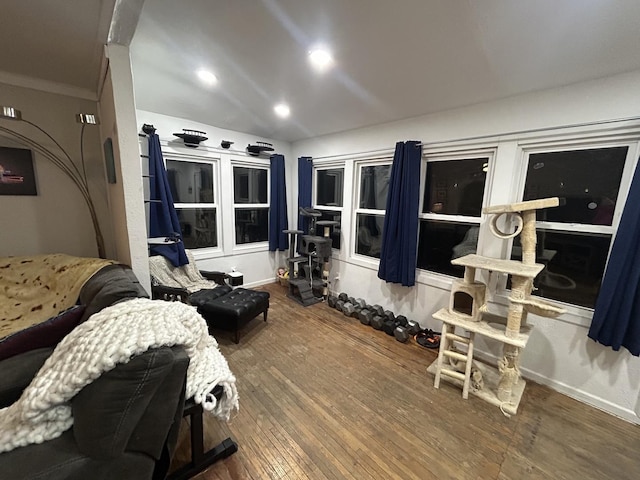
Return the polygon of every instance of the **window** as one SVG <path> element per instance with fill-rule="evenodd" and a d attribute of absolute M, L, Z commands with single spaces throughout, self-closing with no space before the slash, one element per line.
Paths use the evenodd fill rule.
<path fill-rule="evenodd" d="M 388 160 L 383 163 L 358 165 L 358 182 L 359 186 L 358 201 L 358 206 L 355 211 L 356 238 L 355 243 L 355 253 L 375 258 L 380 258 L 381 245 L 385 211 L 391 171 L 391 164 Z"/>
<path fill-rule="evenodd" d="M 549 197 L 559 197 L 565 200 L 563 206 L 537 211 L 537 262 L 545 264 L 546 268 L 535 280 L 535 295 L 586 307 L 593 308 L 599 290 L 614 232 L 613 220 L 615 211 L 624 207 L 618 204 L 618 196 L 624 168 L 629 151 L 629 144 L 613 147 L 537 152 L 527 152 L 528 160 L 523 200 L 530 200 Z M 516 238 L 512 251 L 512 259 L 521 259 L 521 246 Z"/>
<path fill-rule="evenodd" d="M 268 241 L 268 215 L 269 211 L 268 196 L 268 168 L 233 166 L 233 173 L 235 240 L 236 245 Z"/>
<path fill-rule="evenodd" d="M 331 229 L 332 247 L 335 249 L 341 249 L 341 225 L 343 201 L 344 179 L 344 167 L 319 167 L 315 169 L 315 198 L 314 207 L 322 213 L 318 220 L 338 221 L 339 223 Z M 316 232 L 317 235 L 323 235 L 323 229 L 319 228 Z"/>
<path fill-rule="evenodd" d="M 170 188 L 180 225 L 185 248 L 192 249 L 218 247 L 218 212 L 214 186 L 214 161 L 184 160 L 167 158 L 166 165 L 168 180 Z"/>
<path fill-rule="evenodd" d="M 423 204 L 420 219 L 417 266 L 422 269 L 463 278 L 464 267 L 451 265 L 450 260 L 476 252 L 480 226 L 480 220 L 490 155 L 471 156 L 455 154 L 444 157 L 427 157 L 426 171 L 424 185 Z"/>

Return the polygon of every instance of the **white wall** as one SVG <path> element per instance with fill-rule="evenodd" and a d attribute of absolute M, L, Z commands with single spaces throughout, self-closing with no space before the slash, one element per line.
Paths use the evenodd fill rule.
<path fill-rule="evenodd" d="M 534 93 L 447 112 L 297 142 L 292 145 L 294 157 L 305 156 L 332 158 L 376 150 L 390 149 L 400 140 L 421 140 L 427 144 L 493 134 L 496 139 L 483 141 L 484 145 L 498 142 L 505 133 L 635 117 L 640 114 L 640 71 L 630 73 L 557 89 Z M 591 319 L 581 309 L 575 309 L 555 320 L 530 317 L 535 328 L 522 357 L 522 371 L 524 376 L 633 422 L 639 423 L 637 402 L 640 395 L 640 359 L 632 356 L 625 350 L 615 352 L 588 339 L 587 334 Z M 353 261 L 345 246 L 333 262 L 331 275 L 334 291 L 346 291 L 350 295 L 363 298 L 419 321 L 423 327 L 437 328 L 441 325 L 430 317 L 438 309 L 448 304 L 450 281 L 443 277 L 427 278 L 422 274 L 416 287 L 410 288 L 387 284 L 377 278 L 377 264 Z M 494 182 L 505 187 L 494 189 L 490 204 L 505 203 L 516 200 L 517 188 L 509 175 L 500 176 L 501 171 L 511 171 L 516 158 L 517 134 L 512 143 L 503 144 L 497 156 Z M 479 354 L 494 358 L 500 355 L 500 349 L 478 341 Z M 503 249 L 499 243 L 487 244 L 484 251 L 498 256 Z M 350 172 L 353 162 L 347 161 L 345 174 L 346 196 L 350 195 L 348 181 L 353 178 Z M 343 244 L 351 240 L 348 228 L 350 216 L 346 214 Z M 288 192 L 291 203 L 297 201 L 297 181 Z"/>
<path fill-rule="evenodd" d="M 223 129 L 179 118 L 138 110 L 137 114 L 139 131 L 144 123 L 154 125 L 160 138 L 163 154 L 192 155 L 220 159 L 219 206 L 221 208 L 222 222 L 220 226 L 222 245 L 217 249 L 198 250 L 194 253 L 200 269 L 230 272 L 232 268 L 244 274 L 244 286 L 253 286 L 275 281 L 277 266 L 285 264 L 286 252 L 268 252 L 267 247 L 254 248 L 250 246 L 242 246 L 234 247 L 233 242 L 232 176 L 230 164 L 231 160 L 235 160 L 251 162 L 255 159 L 245 153 L 245 147 L 258 141 L 264 141 L 274 144 L 275 153 L 282 153 L 285 157 L 285 169 L 288 180 L 296 164 L 291 154 L 290 144 L 269 139 L 258 138 L 252 135 Z M 208 138 L 196 149 L 185 147 L 183 141 L 172 133 L 181 133 L 183 129 L 205 131 Z M 235 142 L 228 151 L 219 147 L 222 139 Z M 289 225 L 293 220 L 289 215 Z M 268 160 L 262 160 L 268 165 Z"/>
<path fill-rule="evenodd" d="M 101 129 L 103 139 L 112 138 L 116 173 L 116 184 L 108 184 L 108 190 L 112 227 L 115 234 L 115 258 L 121 262 L 130 265 L 143 286 L 150 292 L 148 252 L 143 199 L 142 172 L 140 168 L 133 87 L 128 47 L 112 44 L 105 47 L 105 54 L 108 58 L 109 64 L 104 87 L 101 93 L 100 105 L 103 122 Z"/>
<path fill-rule="evenodd" d="M 80 256 L 94 257 L 98 255 L 93 226 L 88 209 L 80 193 L 71 180 L 49 161 L 34 154 L 38 196 L 0 196 L 0 215 L 2 226 L 0 230 L 0 256 L 51 253 L 63 253 Z M 12 106 L 22 111 L 23 118 L 32 121 L 54 137 L 76 162 L 80 163 L 80 137 L 81 125 L 76 123 L 75 114 L 80 113 L 97 113 L 97 103 L 94 101 L 14 86 L 0 84 L 0 105 Z M 90 190 L 95 204 L 108 252 L 113 250 L 113 238 L 108 211 L 103 158 L 98 127 L 87 126 L 85 130 L 84 151 Z M 18 131 L 56 152 L 56 146 L 36 129 L 22 122 L 0 120 L 2 126 Z M 22 145 L 5 141 L 4 133 L 0 133 L 2 145 L 18 147 Z"/>

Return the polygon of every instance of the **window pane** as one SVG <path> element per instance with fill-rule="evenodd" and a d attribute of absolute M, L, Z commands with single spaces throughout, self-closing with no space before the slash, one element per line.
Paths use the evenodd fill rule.
<path fill-rule="evenodd" d="M 317 205 L 328 206 L 343 206 L 343 179 L 344 169 L 340 168 L 339 169 L 317 170 L 317 193 L 316 197 Z"/>
<path fill-rule="evenodd" d="M 214 203 L 213 176 L 213 165 L 205 163 L 170 160 L 166 160 L 167 175 L 169 184 L 174 203 Z"/>
<path fill-rule="evenodd" d="M 341 249 L 341 225 L 339 224 L 331 228 L 332 248 L 337 249 Z M 319 210 L 322 214 L 317 220 L 324 220 L 341 222 L 341 211 L 331 211 Z M 322 236 L 324 235 L 324 227 L 316 227 L 316 234 Z"/>
<path fill-rule="evenodd" d="M 545 269 L 534 281 L 534 285 L 539 289 L 533 293 L 540 296 L 590 308 L 594 308 L 604 270 L 611 241 L 611 235 L 599 234 L 567 233 L 541 229 L 537 229 L 538 250 L 537 262 L 547 265 Z M 518 236 L 514 241 L 512 253 L 512 259 L 521 260 L 521 248 Z"/>
<path fill-rule="evenodd" d="M 356 247 L 356 253 L 369 256 L 375 258 L 380 258 L 381 245 L 384 222 L 384 216 L 379 215 L 357 214 L 356 236 L 357 240 Z"/>
<path fill-rule="evenodd" d="M 437 213 L 457 215 L 480 216 L 482 206 L 488 162 L 488 158 L 428 162 L 427 167 L 423 207 L 423 213 Z"/>
<path fill-rule="evenodd" d="M 269 208 L 250 209 L 238 208 L 235 211 L 236 239 L 236 244 L 242 244 L 268 241 L 268 216 Z"/>
<path fill-rule="evenodd" d="M 552 197 L 562 197 L 566 199 L 566 204 L 560 207 L 541 210 L 537 211 L 538 220 L 603 225 L 611 225 L 628 147 L 617 147 L 596 149 L 530 154 L 524 196 L 524 200 Z"/>
<path fill-rule="evenodd" d="M 216 214 L 216 208 L 199 209 L 201 208 L 176 208 L 178 218 L 180 222 L 184 245 L 188 249 L 211 247 L 217 247 L 217 241 Z"/>
<path fill-rule="evenodd" d="M 361 168 L 360 203 L 359 201 L 360 208 L 385 210 L 391 170 L 391 165 L 380 165 L 378 166 L 366 166 Z"/>
<path fill-rule="evenodd" d="M 421 220 L 420 225 L 417 267 L 423 269 L 462 278 L 464 274 L 464 267 L 451 265 L 451 260 L 469 254 L 475 253 L 477 248 L 479 225 L 473 225 L 449 222 L 442 222 L 427 220 Z"/>
<path fill-rule="evenodd" d="M 234 177 L 234 203 L 249 203 L 253 204 L 260 203 L 267 203 L 267 170 L 263 169 L 239 167 L 233 167 Z"/>

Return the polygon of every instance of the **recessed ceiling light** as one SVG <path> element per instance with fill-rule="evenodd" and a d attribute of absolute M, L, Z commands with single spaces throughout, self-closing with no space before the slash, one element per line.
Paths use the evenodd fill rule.
<path fill-rule="evenodd" d="M 283 118 L 287 118 L 290 114 L 290 110 L 289 106 L 283 103 L 282 103 L 275 105 L 274 110 L 274 111 L 279 117 Z"/>
<path fill-rule="evenodd" d="M 323 47 L 319 47 L 312 49 L 309 53 L 309 60 L 312 65 L 316 70 L 321 71 L 326 71 L 333 65 L 334 61 L 333 57 L 330 51 Z"/>
<path fill-rule="evenodd" d="M 197 74 L 200 80 L 204 83 L 208 85 L 215 85 L 218 81 L 218 79 L 215 74 L 207 70 L 202 69 L 197 72 Z"/>

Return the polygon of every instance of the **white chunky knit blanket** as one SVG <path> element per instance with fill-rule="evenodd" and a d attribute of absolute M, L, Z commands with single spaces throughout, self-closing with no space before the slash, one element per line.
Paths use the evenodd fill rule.
<path fill-rule="evenodd" d="M 153 279 L 163 286 L 187 289 L 188 293 L 193 293 L 203 289 L 211 289 L 219 286 L 213 281 L 205 279 L 201 274 L 196 264 L 195 258 L 190 250 L 185 250 L 189 263 L 175 268 L 168 259 L 160 255 L 150 257 L 149 262 L 150 273 Z"/>
<path fill-rule="evenodd" d="M 178 302 L 154 301 L 140 298 L 122 302 L 102 310 L 77 327 L 61 341 L 17 402 L 10 406 L 0 410 L 0 453 L 19 447 L 56 438 L 72 426 L 73 422 L 70 400 L 85 386 L 120 363 L 126 363 L 134 356 L 153 347 L 183 345 L 190 359 L 187 375 L 186 395 L 220 418 L 228 420 L 233 409 L 238 409 L 238 397 L 234 377 L 214 338 L 209 335 L 206 323 L 194 307 Z M 222 385 L 224 393 L 219 403 L 211 392 L 216 385 Z"/>

